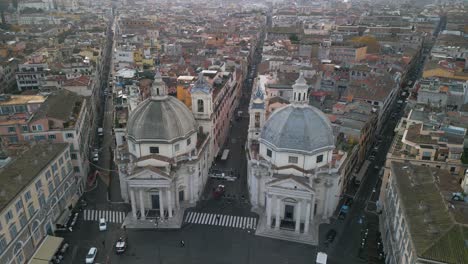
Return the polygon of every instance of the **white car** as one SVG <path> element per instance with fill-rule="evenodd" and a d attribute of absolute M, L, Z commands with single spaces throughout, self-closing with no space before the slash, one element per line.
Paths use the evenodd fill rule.
<path fill-rule="evenodd" d="M 103 218 L 102 217 L 99 221 L 99 230 L 102 231 L 106 231 L 107 229 L 107 224 L 105 219 Z"/>
<path fill-rule="evenodd" d="M 86 264 L 90 264 L 94 263 L 96 255 L 97 255 L 97 248 L 95 247 L 91 247 L 86 256 L 86 260 L 85 262 Z"/>

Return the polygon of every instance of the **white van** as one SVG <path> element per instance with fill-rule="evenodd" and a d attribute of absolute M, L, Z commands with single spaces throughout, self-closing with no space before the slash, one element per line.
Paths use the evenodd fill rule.
<path fill-rule="evenodd" d="M 327 254 L 322 252 L 319 252 L 317 253 L 316 264 L 326 264 L 327 262 Z"/>

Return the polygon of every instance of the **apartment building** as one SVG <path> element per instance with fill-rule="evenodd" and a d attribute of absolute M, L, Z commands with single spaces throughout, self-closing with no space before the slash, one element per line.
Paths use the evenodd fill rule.
<path fill-rule="evenodd" d="M 385 122 L 387 122 L 390 113 L 389 109 L 393 106 L 397 97 L 399 89 L 399 81 L 397 80 L 389 74 L 385 73 L 381 74 L 373 73 L 364 78 L 359 79 L 355 79 L 349 82 L 348 87 L 342 96 L 343 99 L 350 101 L 366 102 L 375 107 L 378 112 L 377 132 L 378 134 Z"/>
<path fill-rule="evenodd" d="M 463 82 L 459 81 L 453 81 L 449 82 L 443 81 L 437 78 L 430 78 L 428 79 L 423 79 L 419 80 L 416 84 L 417 94 L 417 103 L 420 104 L 429 105 L 439 107 L 448 107 L 454 109 L 460 109 L 464 103 L 468 103 L 468 83 Z"/>
<path fill-rule="evenodd" d="M 65 90 L 59 90 L 48 96 L 46 101 L 42 104 L 28 121 L 28 131 L 22 132 L 25 141 L 34 142 L 65 142 L 71 144 L 70 150 L 74 173 L 78 176 L 86 177 L 88 173 L 90 165 L 88 161 L 90 140 L 91 115 L 88 101 L 86 98 Z"/>
<path fill-rule="evenodd" d="M 3 144 L 15 144 L 25 140 L 21 133 L 28 130 L 27 125 L 27 121 L 46 99 L 46 97 L 41 95 L 0 95 L 0 139 Z"/>
<path fill-rule="evenodd" d="M 398 161 L 408 161 L 413 164 L 444 169 L 455 175 L 463 174 L 468 165 L 462 163 L 461 159 L 464 146 L 464 140 L 467 132 L 465 128 L 452 125 L 445 124 L 443 115 L 433 113 L 419 109 L 412 109 L 407 116 L 401 120 L 396 129 L 396 134 L 394 140 L 387 156 L 387 160 Z"/>
<path fill-rule="evenodd" d="M 80 196 L 79 185 L 80 178 L 74 177 L 70 152 L 70 145 L 65 143 L 56 143 L 52 144 L 36 144 L 18 156 L 13 158 L 7 165 L 0 169 L 1 194 L 0 199 L 0 263 L 11 264 L 24 263 L 33 256 L 35 252 L 48 235 L 52 235 L 56 228 L 56 224 L 62 223 L 68 219 L 70 207 L 74 205 Z"/>
<path fill-rule="evenodd" d="M 362 44 L 345 44 L 333 43 L 330 47 L 329 55 L 329 59 L 335 61 L 341 62 L 341 65 L 352 65 L 360 62 L 365 59 L 367 52 L 367 46 Z"/>
<path fill-rule="evenodd" d="M 13 89 L 15 82 L 16 84 L 15 74 L 19 63 L 17 59 L 13 58 L 8 59 L 8 60 L 0 62 L 0 92 L 12 91 L 12 87 Z"/>
<path fill-rule="evenodd" d="M 231 121 L 234 117 L 235 110 L 238 106 L 242 90 L 242 81 L 243 79 L 241 71 L 237 70 L 231 72 L 223 71 L 220 66 L 220 69 L 214 70 L 205 70 L 200 73 L 198 79 L 191 88 L 192 108 L 192 112 L 199 123 L 205 131 L 209 131 L 212 135 L 213 141 L 212 149 L 215 157 L 218 154 L 225 142 L 229 131 Z"/>
<path fill-rule="evenodd" d="M 47 75 L 48 65 L 45 60 L 45 58 L 41 55 L 32 55 L 26 62 L 18 65 L 18 70 L 16 73 L 16 77 L 17 87 L 19 91 L 31 90 L 35 90 L 39 89 L 44 82 L 45 76 Z"/>
<path fill-rule="evenodd" d="M 468 217 L 465 212 L 468 208 L 465 202 L 453 200 L 453 194 L 462 191 L 459 181 L 459 177 L 455 177 L 447 171 L 442 169 L 419 166 L 406 162 L 387 161 L 381 189 L 379 202 L 380 218 L 379 225 L 387 264 L 402 263 L 468 263 L 468 255 L 466 249 L 466 240 Z"/>
<path fill-rule="evenodd" d="M 74 171 L 77 176 L 85 177 L 88 173 L 89 169 L 88 157 L 89 153 L 91 118 L 91 111 L 87 98 L 66 90 L 57 90 L 47 96 L 37 95 L 8 95 L 0 96 L 0 137 L 4 145 L 8 145 L 29 142 L 71 143 L 71 147 L 70 152 Z"/>

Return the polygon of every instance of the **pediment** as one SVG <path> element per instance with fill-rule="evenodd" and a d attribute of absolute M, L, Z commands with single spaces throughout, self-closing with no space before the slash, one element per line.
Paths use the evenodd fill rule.
<path fill-rule="evenodd" d="M 172 181 L 171 176 L 166 173 L 156 168 L 149 166 L 141 168 L 139 168 L 135 169 L 134 173 L 126 177 L 127 180 L 147 180 L 164 181 L 168 181 L 168 182 Z"/>
<path fill-rule="evenodd" d="M 298 181 L 292 177 L 287 177 L 289 178 L 281 179 L 276 179 L 268 183 L 267 182 L 267 187 L 272 188 L 284 189 L 289 190 L 295 190 L 299 191 L 312 192 L 312 188 L 309 186 L 299 181 Z"/>
<path fill-rule="evenodd" d="M 163 156 L 157 155 L 149 155 L 138 159 L 136 162 L 137 166 L 142 167 L 148 166 L 159 167 L 168 166 L 166 165 L 170 164 L 170 159 L 167 158 Z"/>

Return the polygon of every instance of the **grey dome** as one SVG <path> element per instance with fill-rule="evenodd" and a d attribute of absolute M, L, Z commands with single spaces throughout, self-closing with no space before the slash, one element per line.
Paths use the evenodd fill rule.
<path fill-rule="evenodd" d="M 335 146 L 332 128 L 329 120 L 320 110 L 312 106 L 288 105 L 276 111 L 269 117 L 262 130 L 260 137 L 260 142 L 278 151 L 295 152 L 310 154 L 316 152 L 334 148 Z"/>
<path fill-rule="evenodd" d="M 128 137 L 136 141 L 154 141 L 171 143 L 180 139 L 186 138 L 197 130 L 197 124 L 190 110 L 181 102 L 177 99 L 171 96 L 165 96 L 161 97 L 154 97 L 147 99 L 138 105 L 136 109 L 131 114 L 127 123 L 127 129 Z"/>

